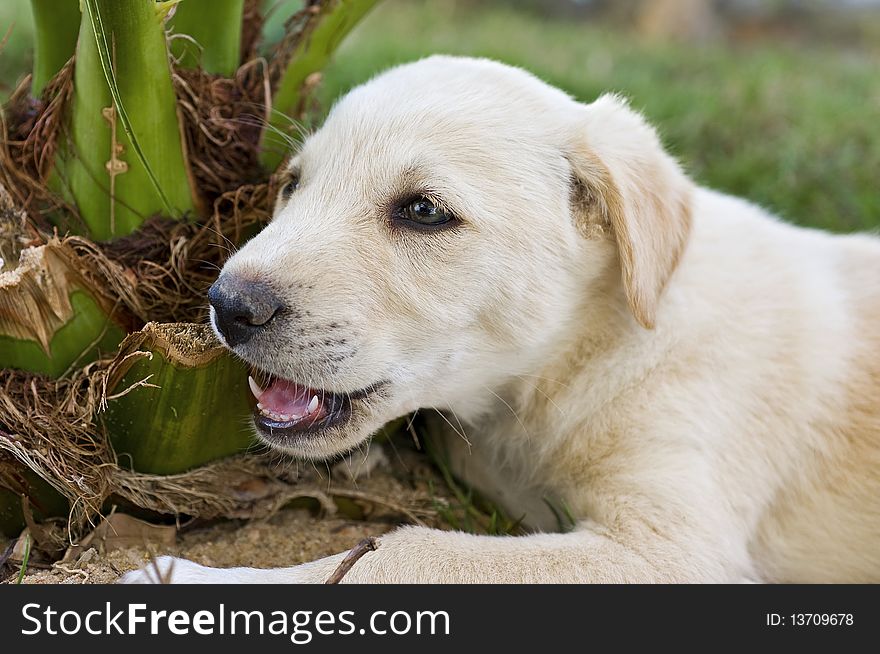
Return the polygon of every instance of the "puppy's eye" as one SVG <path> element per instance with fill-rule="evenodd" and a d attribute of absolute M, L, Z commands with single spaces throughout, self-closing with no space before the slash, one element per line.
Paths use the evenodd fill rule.
<path fill-rule="evenodd" d="M 298 175 L 294 174 L 289 177 L 287 181 L 282 187 L 280 193 L 283 200 L 288 200 L 299 187 L 300 181 Z"/>
<path fill-rule="evenodd" d="M 406 221 L 427 227 L 436 227 L 452 221 L 454 217 L 439 207 L 431 200 L 425 197 L 419 197 L 402 207 L 399 212 L 399 217 Z"/>

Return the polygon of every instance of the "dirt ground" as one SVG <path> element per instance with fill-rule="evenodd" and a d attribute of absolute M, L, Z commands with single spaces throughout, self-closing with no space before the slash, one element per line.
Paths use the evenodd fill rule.
<path fill-rule="evenodd" d="M 125 518 L 127 524 L 144 527 L 142 544 L 134 545 L 120 537 L 120 531 L 106 538 L 94 538 L 92 543 L 69 552 L 62 562 L 33 562 L 21 582 L 29 584 L 91 584 L 114 583 L 125 572 L 147 565 L 154 555 L 171 554 L 215 567 L 277 567 L 297 564 L 350 549 L 365 537 L 380 535 L 402 524 L 417 522 L 437 527 L 449 527 L 440 514 L 455 508 L 455 501 L 442 479 L 424 455 L 409 450 L 373 444 L 369 459 L 353 477 L 349 463 L 341 462 L 329 472 L 316 468 L 308 473 L 322 484 L 323 497 L 310 508 L 285 508 L 265 519 L 225 521 L 176 528 L 173 524 L 158 528 Z M 13 555 L 6 564 L 16 572 L 21 567 Z M 17 574 L 12 574 L 4 583 L 15 583 Z"/>
<path fill-rule="evenodd" d="M 394 525 L 335 518 L 320 518 L 311 516 L 307 510 L 284 510 L 266 522 L 223 523 L 181 534 L 176 545 L 172 547 L 131 547 L 93 555 L 89 562 L 70 565 L 56 564 L 50 569 L 30 570 L 23 580 L 23 584 L 106 584 L 116 582 L 122 574 L 148 564 L 153 554 L 172 554 L 215 567 L 277 567 L 297 564 L 349 549 L 361 539 L 386 532 Z"/>

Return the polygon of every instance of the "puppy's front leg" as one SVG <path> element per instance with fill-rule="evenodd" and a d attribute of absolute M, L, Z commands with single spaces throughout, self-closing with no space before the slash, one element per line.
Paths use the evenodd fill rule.
<path fill-rule="evenodd" d="M 637 550 L 602 533 L 589 524 L 585 523 L 571 533 L 499 537 L 474 535 L 414 527 L 402 528 L 381 538 L 379 549 L 363 557 L 345 576 L 343 583 L 604 583 L 682 581 L 706 579 L 709 575 L 682 552 L 664 542 L 645 543 Z M 319 566 L 327 559 L 309 565 Z"/>
<path fill-rule="evenodd" d="M 718 570 L 710 565 L 701 565 L 697 556 L 689 555 L 663 540 L 631 547 L 585 524 L 575 531 L 564 534 L 542 534 L 518 537 L 480 536 L 415 527 L 402 528 L 380 538 L 378 549 L 363 556 L 344 577 L 343 583 L 614 583 L 724 580 Z M 263 570 L 250 568 L 216 569 L 208 568 L 186 561 L 164 557 L 153 566 L 124 576 L 123 583 L 149 583 L 159 570 L 171 583 L 324 583 L 347 553 L 342 553 L 295 567 Z"/>

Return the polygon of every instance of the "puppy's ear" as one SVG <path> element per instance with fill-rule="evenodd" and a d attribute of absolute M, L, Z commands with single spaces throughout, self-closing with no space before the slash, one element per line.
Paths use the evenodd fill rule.
<path fill-rule="evenodd" d="M 604 95 L 590 105 L 581 105 L 572 146 L 568 156 L 572 165 L 575 187 L 573 199 L 579 227 L 587 237 L 599 231 L 610 231 L 616 239 L 625 293 L 632 312 L 640 324 L 653 329 L 659 299 L 684 250 L 690 229 L 691 195 L 693 186 L 674 160 L 665 152 L 654 130 L 618 96 Z"/>

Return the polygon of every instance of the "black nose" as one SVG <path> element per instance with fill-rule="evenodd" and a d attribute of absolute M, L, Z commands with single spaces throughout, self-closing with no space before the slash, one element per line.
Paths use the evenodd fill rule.
<path fill-rule="evenodd" d="M 283 304 L 273 292 L 264 284 L 228 274 L 221 275 L 208 291 L 208 299 L 215 312 L 214 324 L 230 347 L 245 343 L 264 327 L 283 308 Z"/>

